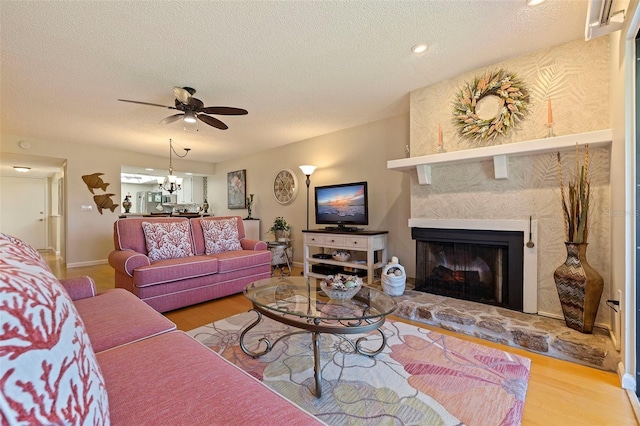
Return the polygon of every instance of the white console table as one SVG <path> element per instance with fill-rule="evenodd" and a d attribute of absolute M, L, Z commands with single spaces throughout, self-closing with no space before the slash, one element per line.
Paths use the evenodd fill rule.
<path fill-rule="evenodd" d="M 312 265 L 319 264 L 331 265 L 356 269 L 363 269 L 367 271 L 367 283 L 371 285 L 374 281 L 374 270 L 383 268 L 388 262 L 387 241 L 388 231 L 344 231 L 320 230 L 303 230 L 304 260 L 304 277 L 324 278 L 327 276 L 312 271 Z M 313 254 L 317 252 L 324 253 L 326 248 L 329 254 L 334 250 L 347 250 L 352 252 L 352 258 L 346 262 L 342 262 L 331 259 L 314 258 Z M 366 257 L 366 263 L 356 263 L 353 252 L 363 252 Z"/>

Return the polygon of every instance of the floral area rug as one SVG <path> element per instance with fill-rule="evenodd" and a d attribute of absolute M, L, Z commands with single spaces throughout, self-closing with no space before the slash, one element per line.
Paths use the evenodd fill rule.
<path fill-rule="evenodd" d="M 269 353 L 255 359 L 242 351 L 239 342 L 241 331 L 258 317 L 255 312 L 247 312 L 189 331 L 190 335 L 329 425 L 519 425 L 521 421 L 531 362 L 528 358 L 473 343 L 397 321 L 388 320 L 382 327 L 387 340 L 386 348 L 374 357 L 355 354 L 351 345 L 341 336 L 321 334 L 322 398 L 315 398 L 314 365 L 311 334 L 307 333 L 294 334 L 275 342 L 284 334 L 298 330 L 264 317 L 261 323 L 245 336 L 245 347 L 253 351 L 265 350 L 265 343 L 258 341 L 264 337 L 275 343 Z M 377 332 L 370 332 L 364 345 L 373 349 L 380 347 L 382 336 Z M 350 335 L 352 341 L 361 335 Z"/>

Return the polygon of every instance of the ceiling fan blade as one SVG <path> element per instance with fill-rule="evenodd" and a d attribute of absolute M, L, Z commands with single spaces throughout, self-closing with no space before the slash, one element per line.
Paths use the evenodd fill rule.
<path fill-rule="evenodd" d="M 176 115 L 169 116 L 160 121 L 160 124 L 167 124 L 171 123 L 180 119 L 185 115 L 183 114 L 174 114 Z"/>
<path fill-rule="evenodd" d="M 201 114 L 196 114 L 197 118 L 209 125 L 215 127 L 219 129 L 224 130 L 228 129 L 227 125 L 221 121 L 213 117 L 207 115 Z"/>
<path fill-rule="evenodd" d="M 129 100 L 121 99 L 116 99 L 119 101 L 131 103 L 146 105 L 151 106 L 155 106 L 170 109 L 176 109 L 175 107 L 171 106 L 162 105 L 158 104 L 145 102 Z"/>
<path fill-rule="evenodd" d="M 177 99 L 184 104 L 189 104 L 192 97 L 191 93 L 185 89 L 180 87 L 174 86 L 173 90 L 175 98 Z"/>
<path fill-rule="evenodd" d="M 214 107 L 209 107 L 201 108 L 200 111 L 207 114 L 228 115 L 244 115 L 248 114 L 248 111 L 240 108 L 218 106 Z"/>
<path fill-rule="evenodd" d="M 190 101 L 190 105 L 194 106 L 198 112 L 201 108 L 205 107 L 204 106 L 204 103 L 199 99 L 192 97 Z"/>

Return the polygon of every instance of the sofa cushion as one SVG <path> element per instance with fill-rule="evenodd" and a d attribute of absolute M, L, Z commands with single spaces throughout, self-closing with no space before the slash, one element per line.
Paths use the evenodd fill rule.
<path fill-rule="evenodd" d="M 182 258 L 194 255 L 191 243 L 190 227 L 188 222 L 166 223 L 160 223 L 142 222 L 142 226 L 144 233 L 149 260 L 153 262 L 159 260 L 165 259 Z"/>
<path fill-rule="evenodd" d="M 180 331 L 172 331 L 139 342 L 134 345 L 126 345 L 99 353 L 97 358 L 103 367 L 107 389 L 112 402 L 111 416 L 113 424 L 132 425 L 170 425 L 177 424 L 204 425 L 255 425 L 262 424 L 285 425 L 316 425 L 324 424 L 201 344 Z M 303 385 L 300 392 L 310 392 Z"/>
<path fill-rule="evenodd" d="M 109 404 L 104 380 L 83 323 L 74 305 L 66 291 L 49 270 L 36 262 L 32 251 L 24 242 L 0 233 L 0 308 L 2 312 L 2 327 L 0 331 L 0 363 L 2 370 L 0 381 L 0 416 L 3 424 L 109 424 Z"/>
<path fill-rule="evenodd" d="M 119 219 L 114 222 L 114 246 L 116 250 L 131 250 L 146 255 L 147 251 L 144 233 L 141 222 L 158 223 L 168 223 L 189 222 L 188 218 L 166 217 L 161 218 L 133 218 Z"/>
<path fill-rule="evenodd" d="M 218 260 L 218 273 L 226 273 L 243 269 L 252 268 L 256 266 L 268 264 L 270 266 L 271 258 L 271 252 L 267 250 L 261 251 L 243 250 L 245 251 L 238 251 L 218 253 L 209 256 Z"/>
<path fill-rule="evenodd" d="M 237 218 L 231 218 L 227 219 L 200 221 L 203 229 L 205 244 L 205 254 L 211 254 L 237 250 L 241 250 L 242 248 L 238 237 Z"/>
<path fill-rule="evenodd" d="M 194 242 L 194 253 L 197 255 L 205 254 L 205 247 L 204 234 L 202 222 L 223 220 L 233 218 L 235 217 L 238 231 L 238 239 L 242 242 L 245 237 L 244 223 L 240 216 L 219 216 L 217 217 L 212 217 L 192 218 L 190 219 L 193 242 Z"/>
<path fill-rule="evenodd" d="M 143 287 L 151 285 L 183 280 L 217 273 L 219 269 L 218 264 L 218 259 L 206 256 L 192 256 L 187 258 L 181 258 L 162 260 L 155 262 L 150 265 L 136 268 L 134 272 L 133 283 L 135 287 Z"/>
<path fill-rule="evenodd" d="M 75 306 L 83 320 L 95 352 L 100 352 L 111 348 L 130 343 L 175 329 L 176 325 L 128 291 L 121 289 L 111 289 L 95 296 L 75 301 Z"/>

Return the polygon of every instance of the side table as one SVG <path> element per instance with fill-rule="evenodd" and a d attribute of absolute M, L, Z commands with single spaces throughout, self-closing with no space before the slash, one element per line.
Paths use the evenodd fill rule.
<path fill-rule="evenodd" d="M 271 262 L 272 268 L 272 277 L 279 269 L 280 276 L 290 276 L 291 274 L 292 246 L 290 241 L 272 241 L 267 243 L 268 248 L 272 254 Z"/>

